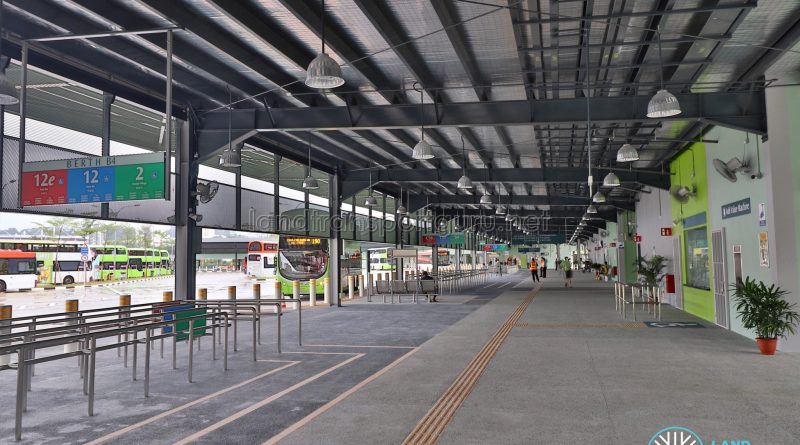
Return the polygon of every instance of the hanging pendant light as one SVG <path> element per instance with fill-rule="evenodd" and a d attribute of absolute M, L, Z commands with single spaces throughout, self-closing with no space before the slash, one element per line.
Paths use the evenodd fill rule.
<path fill-rule="evenodd" d="M 505 215 L 506 211 L 504 207 L 501 205 L 497 207 L 495 213 L 497 215 Z"/>
<path fill-rule="evenodd" d="M 631 162 L 639 160 L 639 154 L 635 147 L 628 143 L 625 143 L 620 149 L 617 153 L 617 162 Z"/>
<path fill-rule="evenodd" d="M 461 137 L 462 147 L 462 176 L 459 180 L 457 184 L 457 188 L 461 190 L 465 190 L 472 189 L 473 185 L 471 179 L 467 176 L 466 171 L 466 167 L 468 162 L 467 158 L 465 154 L 465 146 L 463 136 Z"/>
<path fill-rule="evenodd" d="M 237 168 L 241 167 L 241 153 L 232 144 L 232 95 L 228 86 L 229 99 L 228 112 L 228 131 L 229 145 L 220 156 L 219 161 L 219 166 L 226 168 Z"/>
<path fill-rule="evenodd" d="M 598 203 L 605 203 L 606 201 L 606 196 L 602 192 L 598 190 L 593 196 L 593 202 Z"/>
<path fill-rule="evenodd" d="M 311 88 L 320 89 L 329 89 L 339 87 L 345 83 L 340 66 L 329 56 L 325 52 L 325 1 L 323 0 L 321 8 L 322 22 L 322 50 L 310 63 L 307 70 L 305 84 Z"/>
<path fill-rule="evenodd" d="M 309 143 L 308 146 L 308 175 L 305 179 L 302 186 L 303 190 L 315 190 L 319 188 L 319 184 L 316 178 L 314 178 L 311 174 L 312 169 L 311 164 L 311 148 Z"/>
<path fill-rule="evenodd" d="M 414 147 L 412 153 L 412 158 L 419 160 L 427 160 L 435 157 L 431 146 L 425 139 L 424 116 L 424 90 L 420 87 L 418 91 L 420 92 L 420 125 L 421 137 L 418 143 Z M 414 89 L 417 90 L 418 83 L 414 82 Z"/>
<path fill-rule="evenodd" d="M 403 205 L 403 201 L 402 199 L 403 195 L 403 191 L 401 187 L 400 196 L 400 204 L 397 208 L 396 212 L 398 216 L 403 216 L 407 214 L 407 208 Z"/>
<path fill-rule="evenodd" d="M 594 205 L 589 205 L 586 212 L 590 214 L 594 214 L 598 213 L 597 207 Z"/>
<path fill-rule="evenodd" d="M 605 177 L 603 181 L 603 186 L 608 187 L 618 187 L 621 185 L 619 177 L 613 172 L 609 172 Z"/>
<path fill-rule="evenodd" d="M 677 98 L 671 93 L 665 89 L 664 84 L 663 64 L 660 27 L 657 31 L 658 39 L 659 62 L 660 70 L 660 79 L 661 87 L 648 103 L 647 118 L 661 118 L 675 116 L 682 112 Z"/>
<path fill-rule="evenodd" d="M 5 106 L 19 104 L 19 98 L 16 88 L 7 78 L 5 72 L 9 62 L 8 56 L 0 56 L 0 105 Z M 3 1 L 0 0 L 0 35 L 3 30 Z M 0 54 L 2 54 L 2 39 L 0 39 Z"/>
<path fill-rule="evenodd" d="M 369 207 L 373 207 L 378 205 L 377 201 L 375 197 L 373 196 L 372 187 L 371 172 L 371 168 L 369 171 L 369 194 L 365 201 L 365 206 Z"/>
<path fill-rule="evenodd" d="M 485 205 L 491 204 L 492 202 L 491 195 L 488 188 L 489 171 L 485 163 L 484 164 L 484 169 L 486 173 L 486 174 L 487 183 L 484 184 L 484 192 L 480 199 L 480 204 Z"/>

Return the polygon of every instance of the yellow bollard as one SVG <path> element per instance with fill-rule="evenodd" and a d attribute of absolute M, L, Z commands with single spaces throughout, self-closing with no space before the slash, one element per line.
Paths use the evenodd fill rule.
<path fill-rule="evenodd" d="M 129 294 L 123 294 L 119 296 L 119 306 L 130 306 L 131 304 L 131 295 Z"/>
<path fill-rule="evenodd" d="M 298 307 L 300 299 L 300 281 L 298 280 L 294 280 L 292 284 L 293 284 L 293 297 L 297 302 L 293 303 L 294 305 L 294 309 L 298 309 Z"/>
<path fill-rule="evenodd" d="M 207 300 L 207 288 L 199 288 L 197 291 L 197 299 L 200 300 Z"/>
<path fill-rule="evenodd" d="M 257 300 L 261 298 L 261 287 L 260 283 L 254 283 L 252 286 L 253 299 Z"/>
<path fill-rule="evenodd" d="M 348 298 L 353 300 L 354 296 L 354 278 L 352 275 L 348 275 L 347 278 L 348 294 Z"/>
<path fill-rule="evenodd" d="M 358 280 L 359 296 L 365 296 L 368 294 L 367 293 L 365 289 L 365 282 L 363 273 L 358 275 Z"/>
<path fill-rule="evenodd" d="M 324 280 L 324 298 L 323 302 L 325 306 L 330 306 L 331 302 L 331 296 L 330 281 L 329 277 L 325 277 Z"/>
<path fill-rule="evenodd" d="M 0 335 L 12 333 L 10 328 L 12 315 L 12 305 L 2 305 L 0 308 Z M 10 362 L 10 354 L 4 354 L 0 356 L 0 366 L 8 365 Z M 4 346 L 8 344 L 8 342 L 0 342 L 0 346 Z"/>
<path fill-rule="evenodd" d="M 168 302 L 173 301 L 173 292 L 171 291 L 163 291 L 162 296 L 162 302 Z"/>
<path fill-rule="evenodd" d="M 310 279 L 309 282 L 309 305 L 312 306 L 316 306 L 316 285 L 317 287 L 316 279 Z"/>
<path fill-rule="evenodd" d="M 236 286 L 228 286 L 227 291 L 227 296 L 228 300 L 236 300 Z"/>
<path fill-rule="evenodd" d="M 71 319 L 65 322 L 66 325 L 70 326 L 79 324 L 78 316 L 79 304 L 79 300 L 75 299 L 65 300 L 65 312 L 70 313 L 65 317 Z M 78 351 L 78 342 L 73 342 L 75 343 L 65 344 L 63 347 L 64 353 L 70 353 Z"/>
<path fill-rule="evenodd" d="M 280 282 L 281 281 L 276 280 L 274 283 L 274 298 L 277 299 L 282 299 L 283 297 L 282 290 L 282 286 Z M 281 303 L 281 308 L 285 308 L 286 307 L 285 303 Z M 279 308 L 275 307 L 274 306 L 275 313 L 277 313 Z"/>

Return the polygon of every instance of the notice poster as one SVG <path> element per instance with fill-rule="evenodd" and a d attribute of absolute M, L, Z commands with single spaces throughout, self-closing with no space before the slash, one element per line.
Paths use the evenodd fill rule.
<path fill-rule="evenodd" d="M 768 232 L 759 232 L 758 237 L 759 251 L 760 267 L 769 267 L 769 262 L 768 239 Z"/>

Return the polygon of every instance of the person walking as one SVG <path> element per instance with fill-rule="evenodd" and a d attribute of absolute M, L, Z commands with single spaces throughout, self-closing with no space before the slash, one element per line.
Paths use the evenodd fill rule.
<path fill-rule="evenodd" d="M 538 282 L 540 281 L 538 275 L 538 267 L 537 262 L 535 258 L 534 259 L 533 257 L 529 263 L 529 269 L 531 273 L 533 282 Z"/>
<path fill-rule="evenodd" d="M 539 274 L 541 278 L 546 278 L 547 266 L 547 262 L 544 256 L 541 256 L 540 259 L 539 270 Z"/>
<path fill-rule="evenodd" d="M 560 267 L 564 271 L 565 275 L 565 287 L 572 287 L 572 265 L 568 257 L 565 257 L 563 261 L 561 262 Z"/>

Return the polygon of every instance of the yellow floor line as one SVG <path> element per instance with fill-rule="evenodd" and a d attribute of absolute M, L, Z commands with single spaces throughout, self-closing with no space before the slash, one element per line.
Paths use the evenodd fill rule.
<path fill-rule="evenodd" d="M 518 321 L 541 287 L 541 285 L 529 293 L 520 305 L 515 309 L 459 375 L 450 386 L 412 430 L 403 442 L 404 445 L 419 444 L 427 445 L 436 443 L 444 429 L 454 416 L 458 409 L 474 387 L 487 366 Z"/>
<path fill-rule="evenodd" d="M 348 364 L 365 356 L 367 354 L 356 354 L 356 355 L 340 363 L 314 375 L 299 382 L 273 395 L 253 404 L 248 407 L 233 414 L 219 421 L 176 442 L 175 445 L 184 445 L 196 440 L 255 411 L 296 390 Z"/>
<path fill-rule="evenodd" d="M 343 400 L 381 376 L 418 350 L 418 347 L 413 349 L 377 372 L 319 408 L 294 424 L 285 429 L 261 445 L 274 445 L 287 436 L 307 424 L 315 418 L 324 413 Z"/>
<path fill-rule="evenodd" d="M 242 387 L 246 385 L 300 363 L 299 361 L 290 361 L 285 365 L 269 371 L 234 385 L 202 397 L 190 402 L 171 409 L 149 418 L 88 442 L 86 445 L 97 445 L 118 437 L 156 421 L 170 416 L 174 414 L 192 407 L 231 391 Z"/>
<path fill-rule="evenodd" d="M 521 323 L 517 323 L 514 327 L 527 328 L 551 328 L 555 329 L 559 328 L 574 329 L 582 329 L 586 328 L 593 329 L 644 329 L 645 325 L 642 323 L 564 323 L 532 323 L 525 322 Z"/>

